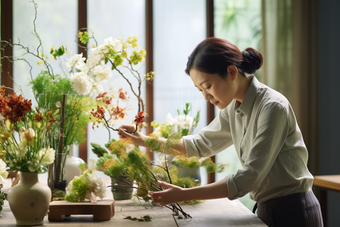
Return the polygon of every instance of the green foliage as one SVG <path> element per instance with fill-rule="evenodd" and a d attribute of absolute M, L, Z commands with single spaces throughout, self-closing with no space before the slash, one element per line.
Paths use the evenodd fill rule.
<path fill-rule="evenodd" d="M 109 148 L 112 143 L 116 141 L 113 137 L 112 139 L 107 142 L 104 146 L 108 149 L 109 149 Z"/>
<path fill-rule="evenodd" d="M 191 201 L 187 201 L 179 202 L 180 205 L 195 205 L 201 203 L 205 202 L 203 201 L 205 200 L 189 200 Z"/>
<path fill-rule="evenodd" d="M 88 189 L 87 183 L 85 178 L 81 177 L 77 178 L 74 178 L 72 182 L 69 183 L 72 183 L 73 189 L 72 193 L 71 193 L 65 197 L 65 200 L 72 202 L 84 201 L 85 199 L 86 193 Z"/>
<path fill-rule="evenodd" d="M 87 169 L 87 163 L 80 163 L 78 166 L 79 169 L 83 171 L 83 170 Z"/>
<path fill-rule="evenodd" d="M 126 162 L 125 164 L 123 160 L 117 159 L 118 160 L 113 160 L 111 161 L 115 163 L 110 165 L 104 170 L 104 174 L 105 174 L 112 177 L 118 177 L 126 174 L 127 173 L 127 169 Z"/>
<path fill-rule="evenodd" d="M 92 147 L 92 152 L 97 155 L 98 158 L 101 158 L 104 154 L 108 154 L 107 150 L 98 144 L 93 142 L 91 143 L 90 143 Z"/>
<path fill-rule="evenodd" d="M 110 146 L 109 144 L 108 150 L 109 150 L 111 154 L 114 154 L 118 156 L 125 155 L 128 148 L 131 146 L 128 139 L 119 139 L 121 140 L 113 141 Z M 108 143 L 107 144 L 108 146 Z"/>
<path fill-rule="evenodd" d="M 171 125 L 163 124 L 161 125 L 160 126 L 160 130 L 162 137 L 167 138 L 173 133 L 174 133 L 174 127 Z"/>
<path fill-rule="evenodd" d="M 182 156 L 176 156 L 173 160 L 173 162 L 182 167 L 188 168 L 190 169 L 198 167 L 201 165 L 199 160 L 198 157 L 194 156 L 193 156 L 189 158 Z"/>
<path fill-rule="evenodd" d="M 7 199 L 7 194 L 3 192 L 1 192 L 1 187 L 0 189 L 0 213 L 2 211 L 5 199 L 6 201 Z"/>
<path fill-rule="evenodd" d="M 87 44 L 88 43 L 90 38 L 91 38 L 88 32 L 84 31 L 86 32 L 81 33 L 81 37 L 79 39 L 82 44 Z"/>
<path fill-rule="evenodd" d="M 32 86 L 32 90 L 38 104 L 39 110 L 44 111 L 52 110 L 52 113 L 59 113 L 54 116 L 57 122 L 57 124 L 52 125 L 50 131 L 52 142 L 52 147 L 56 150 L 58 150 L 59 144 L 59 136 L 61 117 L 61 106 L 64 94 L 66 95 L 65 110 L 64 147 L 73 144 L 80 144 L 86 140 L 85 136 L 87 124 L 90 120 L 90 115 L 89 110 L 93 109 L 96 106 L 95 101 L 86 96 L 79 95 L 73 91 L 71 84 L 68 78 L 64 78 L 57 74 L 53 79 L 47 71 L 42 71 L 37 77 L 30 82 Z"/>
<path fill-rule="evenodd" d="M 151 221 L 152 217 L 148 216 L 150 215 L 145 215 L 147 216 L 144 216 L 140 218 L 128 216 L 125 218 L 123 219 L 128 219 L 134 221 L 143 221 L 141 222 L 146 221 Z"/>
<path fill-rule="evenodd" d="M 199 183 L 195 182 L 196 181 L 192 178 L 188 177 L 183 177 L 185 178 L 178 178 L 177 181 L 172 182 L 174 183 L 174 184 L 179 186 L 183 188 L 191 188 L 197 186 L 199 186 Z"/>
<path fill-rule="evenodd" d="M 60 200 L 65 200 L 65 197 L 66 195 L 64 191 L 57 189 L 53 189 L 52 192 L 52 199 L 53 201 Z"/>
<path fill-rule="evenodd" d="M 153 151 L 159 151 L 161 150 L 161 146 L 162 144 L 157 137 L 152 137 L 150 136 L 147 140 L 146 139 L 144 143 L 148 146 L 146 147 L 148 147 Z"/>
<path fill-rule="evenodd" d="M 64 46 L 59 47 L 58 49 L 56 49 L 53 47 L 51 48 L 50 53 L 54 58 L 56 61 L 56 58 L 61 56 L 65 54 L 67 50 Z"/>

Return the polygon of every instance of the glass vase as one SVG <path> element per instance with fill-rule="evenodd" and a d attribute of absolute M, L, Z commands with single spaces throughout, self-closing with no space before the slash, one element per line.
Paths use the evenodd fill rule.
<path fill-rule="evenodd" d="M 133 190 L 133 182 L 130 180 L 128 175 L 124 175 L 116 177 L 111 177 L 111 189 L 113 196 L 114 200 L 128 200 L 132 198 Z"/>
<path fill-rule="evenodd" d="M 67 153 L 56 153 L 55 156 L 55 161 L 49 166 L 48 177 L 48 186 L 50 187 L 52 191 L 55 189 L 65 191 L 67 185 L 66 184 L 65 164 L 66 163 Z"/>

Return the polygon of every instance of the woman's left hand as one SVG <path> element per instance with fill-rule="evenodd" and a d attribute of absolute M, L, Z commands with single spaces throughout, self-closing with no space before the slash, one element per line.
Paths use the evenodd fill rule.
<path fill-rule="evenodd" d="M 159 181 L 158 180 L 158 184 L 165 190 L 161 191 L 155 191 L 157 192 L 150 191 L 149 194 L 152 199 L 153 202 L 164 206 L 168 204 L 177 203 L 175 202 L 185 201 L 186 199 L 181 197 L 183 190 L 183 188 L 165 182 Z"/>

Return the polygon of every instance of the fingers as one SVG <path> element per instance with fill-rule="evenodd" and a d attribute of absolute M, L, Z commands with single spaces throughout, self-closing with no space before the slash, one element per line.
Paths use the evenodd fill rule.
<path fill-rule="evenodd" d="M 162 188 L 167 189 L 171 187 L 171 184 L 167 183 L 168 182 L 158 181 L 158 183 Z"/>
<path fill-rule="evenodd" d="M 153 192 L 151 191 L 147 194 L 149 194 L 153 202 L 154 203 L 158 204 L 165 205 L 164 201 L 162 197 L 162 194 L 163 196 L 164 192 Z"/>
<path fill-rule="evenodd" d="M 131 138 L 132 136 L 132 134 L 130 134 L 136 130 L 136 129 L 134 125 L 123 125 L 119 127 L 119 131 L 118 132 L 119 138 Z"/>
<path fill-rule="evenodd" d="M 130 138 L 131 136 L 131 134 L 126 132 L 125 130 L 120 128 L 118 132 L 119 138 L 122 138 L 120 139 L 125 138 Z"/>

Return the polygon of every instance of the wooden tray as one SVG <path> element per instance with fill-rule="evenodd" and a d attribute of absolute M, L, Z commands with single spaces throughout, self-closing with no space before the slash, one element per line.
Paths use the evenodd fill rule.
<path fill-rule="evenodd" d="M 91 203 L 90 201 L 86 202 L 79 202 L 57 201 L 53 201 L 50 203 L 48 216 L 48 220 L 52 222 L 53 221 L 61 221 L 65 216 L 76 215 L 93 215 L 93 221 L 97 222 L 100 221 L 107 221 L 111 219 L 115 214 L 114 207 L 114 200 L 98 200 L 97 203 Z"/>

